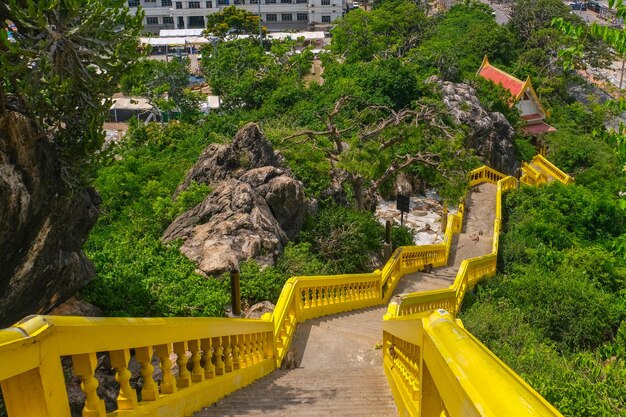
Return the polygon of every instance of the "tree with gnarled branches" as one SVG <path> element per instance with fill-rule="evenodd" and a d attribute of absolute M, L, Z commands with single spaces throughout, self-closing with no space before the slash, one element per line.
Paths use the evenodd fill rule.
<path fill-rule="evenodd" d="M 323 152 L 330 165 L 331 188 L 336 192 L 342 192 L 347 186 L 351 191 L 357 208 L 373 210 L 376 204 L 376 197 L 382 187 L 402 172 L 409 172 L 419 177 L 443 184 L 447 182 L 449 188 L 458 188 L 450 194 L 458 194 L 467 171 L 478 160 L 463 146 L 461 130 L 447 122 L 445 115 L 435 103 L 419 102 L 412 107 L 399 110 L 380 105 L 358 106 L 351 97 L 343 96 L 335 103 L 333 108 L 318 116 L 323 128 L 316 130 L 306 129 L 283 138 L 281 142 L 303 143 L 308 142 L 317 150 Z"/>

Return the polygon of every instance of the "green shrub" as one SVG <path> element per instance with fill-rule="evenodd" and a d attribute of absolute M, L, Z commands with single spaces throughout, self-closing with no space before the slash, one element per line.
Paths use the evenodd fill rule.
<path fill-rule="evenodd" d="M 252 260 L 241 263 L 241 296 L 251 304 L 266 300 L 276 302 L 287 279 L 297 276 L 322 275 L 326 274 L 326 267 L 322 261 L 311 252 L 311 245 L 307 243 L 294 244 L 290 243 L 285 248 L 284 252 L 277 261 L 275 266 L 260 267 L 256 261 Z"/>
<path fill-rule="evenodd" d="M 300 235 L 300 239 L 305 242 L 309 242 L 322 259 L 329 264 L 329 272 L 340 273 L 371 272 L 370 260 L 381 252 L 384 239 L 384 228 L 377 220 L 371 212 L 355 210 L 340 206 L 329 206 L 321 209 L 317 216 L 308 218 Z"/>

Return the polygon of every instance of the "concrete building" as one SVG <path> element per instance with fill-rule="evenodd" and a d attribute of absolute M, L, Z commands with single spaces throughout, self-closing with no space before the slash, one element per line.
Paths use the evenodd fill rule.
<path fill-rule="evenodd" d="M 255 14 L 261 14 L 263 25 L 271 31 L 324 29 L 337 18 L 343 15 L 345 8 L 346 0 L 204 0 L 200 1 L 180 0 L 126 0 L 130 10 L 137 10 L 138 5 L 142 7 L 145 13 L 144 26 L 147 32 L 157 33 L 162 29 L 197 29 L 205 27 L 205 16 L 218 12 L 231 5 L 235 5 Z"/>

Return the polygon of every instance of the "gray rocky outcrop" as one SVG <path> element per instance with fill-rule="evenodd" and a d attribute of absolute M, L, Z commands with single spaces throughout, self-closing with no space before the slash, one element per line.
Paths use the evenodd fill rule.
<path fill-rule="evenodd" d="M 0 326 L 5 327 L 30 314 L 45 313 L 71 296 L 95 276 L 94 266 L 82 252 L 82 246 L 97 219 L 100 200 L 95 190 L 89 188 L 70 191 L 61 179 L 56 147 L 47 134 L 37 131 L 25 117 L 11 113 L 0 114 Z"/>
<path fill-rule="evenodd" d="M 300 232 L 308 207 L 308 202 L 305 197 L 303 185 L 292 176 L 289 170 L 282 166 L 282 158 L 274 152 L 271 145 L 263 135 L 257 124 L 251 123 L 239 130 L 231 145 L 213 144 L 207 147 L 176 192 L 180 193 L 193 182 L 208 184 L 213 190 L 201 203 L 176 218 L 164 232 L 163 241 L 167 243 L 182 238 L 181 252 L 198 265 L 199 272 L 213 276 L 238 268 L 240 260 L 255 259 L 262 264 L 273 264 L 285 245 Z"/>
<path fill-rule="evenodd" d="M 473 88 L 468 84 L 443 81 L 437 77 L 432 77 L 427 81 L 436 84 L 440 87 L 443 100 L 455 122 L 468 128 L 465 146 L 476 149 L 477 154 L 482 157 L 486 164 L 497 170 L 510 175 L 515 175 L 520 165 L 515 155 L 515 150 L 513 142 L 515 131 L 502 113 L 496 112 L 487 112 L 480 103 Z"/>

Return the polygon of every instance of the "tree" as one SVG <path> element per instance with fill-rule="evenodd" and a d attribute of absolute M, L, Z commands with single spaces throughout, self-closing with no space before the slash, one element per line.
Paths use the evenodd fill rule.
<path fill-rule="evenodd" d="M 206 18 L 207 19 L 206 34 L 215 36 L 223 40 L 227 37 L 237 38 L 240 35 L 258 36 L 259 32 L 259 16 L 233 5 L 225 8 L 222 12 L 209 14 Z M 264 27 L 261 29 L 264 35 L 268 30 Z"/>
<path fill-rule="evenodd" d="M 431 75 L 434 69 L 446 80 L 457 82 L 468 76 L 475 74 L 485 55 L 489 56 L 490 61 L 499 64 L 508 64 L 514 59 L 516 51 L 515 39 L 510 31 L 505 27 L 497 24 L 488 6 L 481 3 L 472 3 L 468 4 L 456 4 L 446 12 L 428 34 L 427 38 L 417 47 L 412 49 L 406 56 L 406 60 L 416 65 L 418 70 L 422 71 L 424 76 Z"/>
<path fill-rule="evenodd" d="M 221 42 L 214 47 L 204 46 L 201 64 L 201 69 L 211 87 L 213 93 L 220 96 L 222 100 L 222 105 L 225 109 L 242 108 L 259 108 L 262 104 L 272 93 L 282 86 L 288 84 L 302 88 L 302 76 L 310 70 L 312 54 L 307 49 L 298 54 L 292 52 L 296 43 L 292 41 L 272 41 L 269 53 L 260 45 L 252 39 L 236 39 L 229 41 Z"/>
<path fill-rule="evenodd" d="M 102 126 L 112 96 L 121 75 L 136 58 L 142 15 L 132 16 L 121 0 L 7 0 L 0 3 L 0 172 L 0 265 L 0 326 L 6 326 L 28 314 L 43 313 L 67 299 L 96 275 L 93 266 L 82 251 L 82 245 L 97 219 L 99 199 L 95 190 L 84 187 L 89 181 L 95 155 L 100 151 L 104 138 Z M 6 32 L 7 19 L 18 28 L 14 42 L 8 42 Z"/>
<path fill-rule="evenodd" d="M 124 94 L 146 97 L 159 113 L 173 111 L 179 111 L 183 120 L 192 120 L 199 115 L 199 106 L 202 96 L 198 93 L 193 92 L 187 88 L 189 80 L 189 59 L 180 60 L 176 59 L 169 62 L 150 60 L 142 60 L 135 65 L 128 74 L 124 75 L 120 81 L 121 89 Z"/>
<path fill-rule="evenodd" d="M 446 118 L 437 105 L 427 100 L 415 103 L 413 107 L 397 111 L 387 106 L 375 105 L 360 106 L 349 97 L 344 96 L 337 101 L 332 109 L 318 115 L 324 128 L 318 130 L 306 129 L 286 137 L 281 141 L 306 142 L 313 143 L 314 148 L 324 153 L 330 164 L 331 187 L 340 192 L 347 187 L 353 195 L 357 209 L 373 209 L 376 204 L 376 193 L 402 171 L 409 171 L 422 178 L 429 178 L 434 183 L 447 182 L 450 197 L 460 197 L 467 172 L 478 160 L 464 148 L 460 132 L 445 123 Z"/>
<path fill-rule="evenodd" d="M 33 0 L 8 0 L 0 3 L 0 65 L 2 72 L 0 87 L 0 115 L 13 110 L 31 119 L 41 133 L 51 134 L 61 153 L 62 170 L 65 182 L 74 183 L 83 177 L 84 169 L 94 153 L 100 149 L 104 139 L 101 127 L 112 95 L 120 77 L 137 56 L 138 36 L 142 29 L 142 14 L 131 15 L 122 0 L 39 1 Z M 8 42 L 5 29 L 8 21 L 13 22 L 17 28 L 17 42 Z"/>
<path fill-rule="evenodd" d="M 518 0 L 513 3 L 509 25 L 514 33 L 516 33 L 520 40 L 526 40 L 530 38 L 533 32 L 550 27 L 552 19 L 560 17 L 568 21 L 582 21 L 579 17 L 570 13 L 572 9 L 560 0 Z"/>
<path fill-rule="evenodd" d="M 334 52 L 343 56 L 348 63 L 364 61 L 368 61 L 375 57 L 400 57 L 421 41 L 428 26 L 428 21 L 422 8 L 411 2 L 399 1 L 390 1 L 382 3 L 378 8 L 368 13 L 360 9 L 353 10 L 335 24 L 332 34 L 332 40 L 331 47 Z"/>

